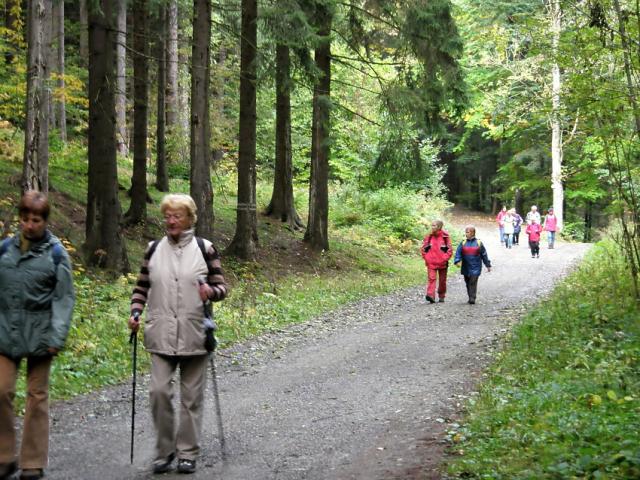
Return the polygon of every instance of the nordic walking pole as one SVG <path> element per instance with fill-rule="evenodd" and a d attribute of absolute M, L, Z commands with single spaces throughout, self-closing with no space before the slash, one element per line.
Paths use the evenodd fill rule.
<path fill-rule="evenodd" d="M 215 351 L 217 344 L 215 336 L 216 325 L 213 319 L 212 307 L 211 302 L 208 300 L 203 302 L 203 306 L 204 318 L 203 323 L 205 331 L 205 348 L 209 353 L 209 361 L 212 371 L 212 384 L 217 421 L 218 432 L 220 439 L 221 456 L 224 462 L 226 456 L 226 444 L 224 434 L 222 418 L 221 406 L 217 381 L 217 374 L 215 364 Z M 200 285 L 204 284 L 205 280 L 199 276 L 198 281 Z"/>
<path fill-rule="evenodd" d="M 214 357 L 215 355 L 215 350 L 209 354 L 209 359 L 212 371 L 212 384 L 214 396 L 218 428 L 220 439 L 221 455 L 223 462 L 226 458 L 226 446 L 224 433 L 223 428 L 222 416 L 217 380 L 217 375 Z"/>
<path fill-rule="evenodd" d="M 137 330 L 130 333 L 129 344 L 133 344 L 132 355 L 132 402 L 131 425 L 130 454 L 130 463 L 133 464 L 134 454 L 134 443 L 135 421 L 135 407 L 137 375 L 136 376 L 137 366 Z M 140 314 L 137 312 L 134 313 L 134 319 L 138 320 Z"/>

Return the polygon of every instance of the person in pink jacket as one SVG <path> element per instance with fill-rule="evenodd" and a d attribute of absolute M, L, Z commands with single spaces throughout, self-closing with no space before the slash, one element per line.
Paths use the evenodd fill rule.
<path fill-rule="evenodd" d="M 497 226 L 498 224 L 500 241 L 503 245 L 505 243 L 504 232 L 504 218 L 507 214 L 507 207 L 503 205 L 502 209 L 501 210 L 498 214 L 496 218 Z"/>
<path fill-rule="evenodd" d="M 446 286 L 448 263 L 453 254 L 451 242 L 449 234 L 443 228 L 443 222 L 440 220 L 434 220 L 431 226 L 431 232 L 425 236 L 421 249 L 421 253 L 426 265 L 428 277 L 425 299 L 431 303 L 435 303 L 436 279 L 438 283 L 438 294 L 439 302 L 444 302 L 446 294 Z"/>
<path fill-rule="evenodd" d="M 536 218 L 531 219 L 531 224 L 527 225 L 526 232 L 529 237 L 529 244 L 531 252 L 532 258 L 539 258 L 539 243 L 542 230 L 542 226 L 538 222 Z"/>
<path fill-rule="evenodd" d="M 544 219 L 543 230 L 547 232 L 548 249 L 554 249 L 555 238 L 557 229 L 557 217 L 555 216 L 553 207 L 550 207 L 547 214 Z"/>

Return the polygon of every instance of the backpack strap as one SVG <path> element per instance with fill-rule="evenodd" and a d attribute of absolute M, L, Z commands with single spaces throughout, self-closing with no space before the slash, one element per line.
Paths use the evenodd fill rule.
<path fill-rule="evenodd" d="M 195 236 L 196 240 L 204 259 L 207 267 L 209 277 L 210 276 L 214 274 L 212 266 L 210 264 L 204 240 L 200 237 Z"/>
<path fill-rule="evenodd" d="M 13 238 L 14 237 L 8 237 L 4 239 L 0 245 L 0 258 L 7 251 Z"/>
<path fill-rule="evenodd" d="M 145 258 L 149 261 L 151 257 L 157 248 L 158 245 L 160 241 L 160 239 L 155 239 L 151 244 L 146 254 L 145 253 Z"/>
<path fill-rule="evenodd" d="M 62 259 L 63 255 L 63 246 L 58 242 L 57 242 L 53 244 L 52 251 L 52 256 L 54 264 L 57 267 L 60 263 Z"/>

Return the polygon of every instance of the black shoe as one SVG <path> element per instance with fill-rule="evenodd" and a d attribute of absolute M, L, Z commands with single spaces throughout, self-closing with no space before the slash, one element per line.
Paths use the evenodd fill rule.
<path fill-rule="evenodd" d="M 19 478 L 21 480 L 36 480 L 40 479 L 44 477 L 44 473 L 43 469 L 23 469 Z M 11 477 L 6 477 L 9 478 Z"/>
<path fill-rule="evenodd" d="M 475 300 L 470 300 L 472 299 L 468 300 L 468 304 L 475 304 Z"/>
<path fill-rule="evenodd" d="M 180 459 L 178 461 L 177 471 L 180 473 L 184 473 L 187 474 L 194 473 L 196 470 L 196 460 Z"/>
<path fill-rule="evenodd" d="M 426 301 L 428 301 L 428 302 L 433 304 L 434 302 L 435 304 L 435 299 L 427 295 L 428 296 L 425 296 Z"/>
<path fill-rule="evenodd" d="M 440 303 L 444 303 L 445 302 L 445 298 L 441 298 L 443 297 L 439 298 L 438 302 Z"/>
<path fill-rule="evenodd" d="M 163 460 L 158 460 L 154 461 L 153 466 L 153 473 L 158 474 L 165 473 L 171 470 L 171 466 L 175 458 L 175 454 L 171 453 L 170 455 Z"/>
<path fill-rule="evenodd" d="M 14 477 L 12 476 L 18 471 L 16 462 L 10 462 L 12 463 L 0 464 L 0 480 L 8 480 Z"/>

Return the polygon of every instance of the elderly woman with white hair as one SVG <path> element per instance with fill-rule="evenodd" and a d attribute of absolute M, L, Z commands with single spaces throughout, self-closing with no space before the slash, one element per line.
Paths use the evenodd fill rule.
<path fill-rule="evenodd" d="M 187 194 L 169 194 L 164 197 L 160 207 L 165 223 L 166 235 L 159 240 L 149 243 L 132 297 L 129 327 L 134 332 L 139 329 L 139 316 L 147 305 L 144 341 L 146 349 L 151 355 L 150 407 L 157 434 L 155 459 L 152 467 L 154 473 L 163 473 L 171 470 L 174 459 L 178 459 L 177 468 L 180 473 L 193 473 L 196 469 L 196 459 L 199 453 L 207 359 L 208 352 L 205 348 L 205 332 L 203 326 L 203 301 L 222 301 L 228 292 L 221 268 L 219 253 L 210 241 L 195 236 L 193 227 L 197 219 L 195 201 Z M 180 410 L 177 431 L 174 426 L 174 412 L 172 402 L 172 379 L 178 366 L 180 370 Z"/>

